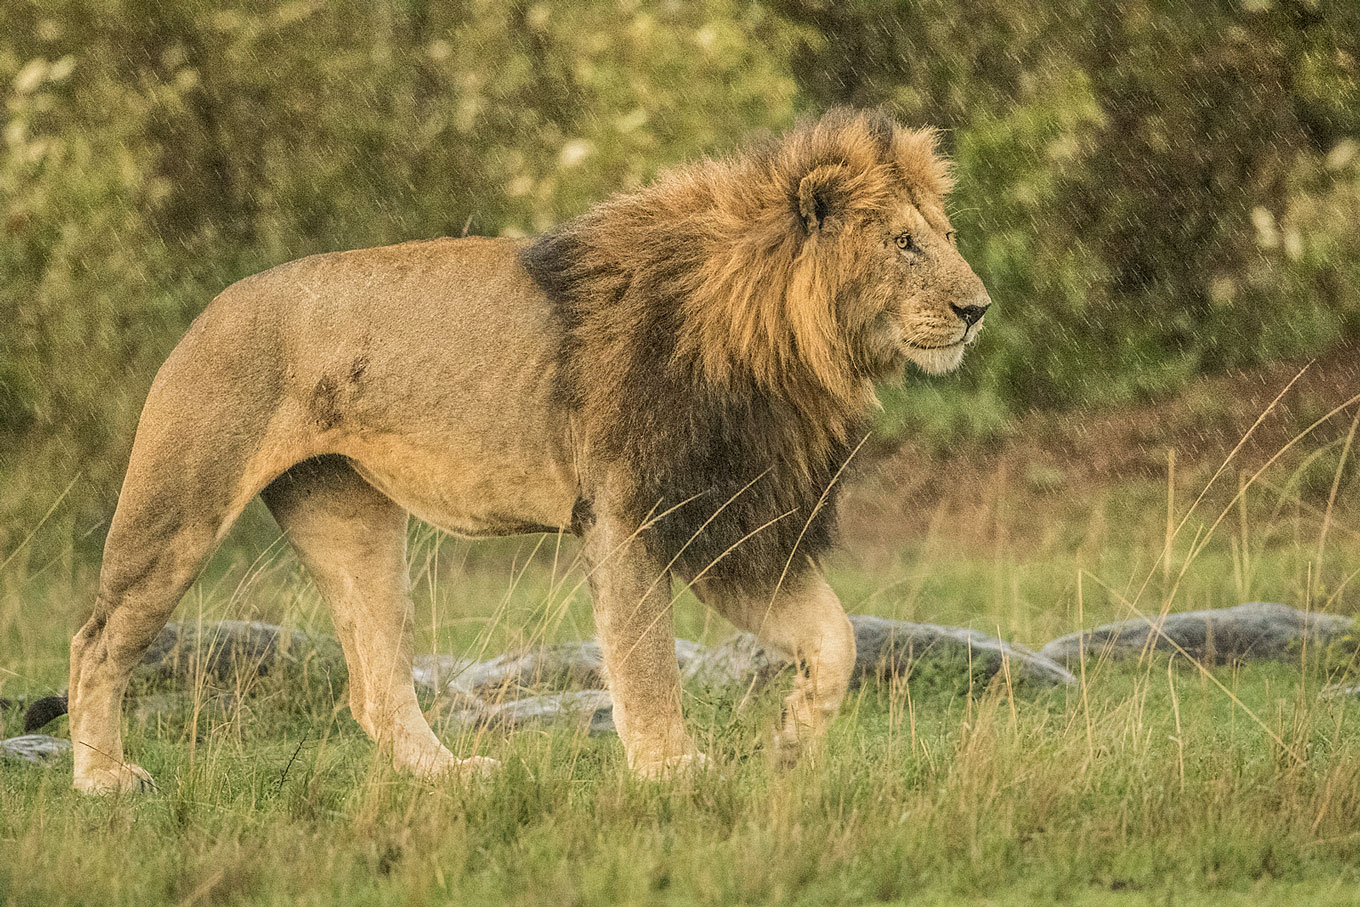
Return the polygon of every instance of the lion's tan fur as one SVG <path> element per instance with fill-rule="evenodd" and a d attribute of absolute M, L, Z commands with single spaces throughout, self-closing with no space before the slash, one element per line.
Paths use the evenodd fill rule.
<path fill-rule="evenodd" d="M 678 352 L 702 362 L 706 374 L 716 382 L 728 383 L 734 371 L 749 370 L 764 387 L 777 388 L 805 381 L 824 388 L 850 409 L 863 405 L 863 384 L 854 369 L 834 303 L 863 269 L 862 237 L 847 229 L 807 236 L 786 198 L 803 173 L 812 181 L 830 184 L 843 202 L 836 216 L 848 224 L 859 223 L 904 189 L 913 196 L 941 200 L 951 186 L 947 169 L 935 152 L 935 133 L 896 129 L 888 157 L 883 155 L 863 118 L 844 121 L 823 121 L 781 144 L 770 157 L 708 162 L 685 176 L 665 181 L 645 197 L 672 200 L 677 210 L 707 211 L 702 264 L 686 297 Z"/>
<path fill-rule="evenodd" d="M 260 493 L 332 607 L 351 673 L 351 708 L 360 725 L 403 767 L 427 776 L 467 766 L 440 744 L 421 715 L 411 683 L 412 608 L 403 559 L 407 513 L 470 535 L 566 530 L 581 535 L 618 726 L 632 767 L 657 774 L 700 759 L 681 723 L 668 590 L 675 572 L 721 613 L 805 662 L 776 741 L 784 753 L 822 728 L 844 695 L 855 648 L 843 612 L 815 566 L 831 539 L 836 486 L 872 399 L 871 382 L 911 360 L 933 371 L 952 368 L 977 330 L 954 313 L 986 296 L 952 245 L 942 202 L 950 181 L 931 132 L 906 130 L 877 115 L 840 111 L 746 152 L 678 169 L 642 190 L 613 199 L 539 241 L 442 240 L 313 257 L 250 278 L 225 291 L 200 317 L 158 374 L 146 404 L 106 548 L 94 615 L 72 642 L 71 706 L 77 787 L 91 792 L 139 786 L 146 774 L 123 762 L 118 708 L 128 673 L 247 501 Z"/>
<path fill-rule="evenodd" d="M 706 160 L 664 175 L 653 185 L 598 206 L 587 218 L 604 225 L 577 265 L 583 271 L 605 276 L 603 293 L 653 266 L 655 246 L 638 238 L 672 244 L 665 251 L 667 273 L 679 276 L 678 294 L 683 300 L 674 352 L 696 361 L 713 384 L 744 393 L 736 384 L 751 375 L 763 387 L 790 396 L 817 416 L 833 435 L 842 438 L 866 403 L 864 376 L 857 374 L 834 306 L 838 298 L 863 269 L 862 236 L 848 228 L 808 236 L 799 219 L 796 191 L 801 178 L 830 186 L 841 203 L 836 218 L 845 225 L 861 223 L 898 195 L 937 209 L 953 185 L 948 165 L 937 153 L 937 132 L 893 127 L 886 152 L 871 118 L 839 111 L 787 137 L 732 157 Z M 671 269 L 676 255 L 692 266 Z"/>
<path fill-rule="evenodd" d="M 903 365 L 902 338 L 958 340 L 963 326 L 946 303 L 978 295 L 982 287 L 949 241 L 942 193 L 950 187 L 947 167 L 934 152 L 934 133 L 903 128 L 880 116 L 838 110 L 777 140 L 723 159 L 703 161 L 674 171 L 654 184 L 607 202 L 532 243 L 522 254 L 527 267 L 564 313 L 567 340 L 562 358 L 562 384 L 589 464 L 625 462 L 634 481 L 622 487 L 632 521 L 665 512 L 647 538 L 658 555 L 684 573 L 715 572 L 754 588 L 768 586 L 829 546 L 838 484 L 835 479 L 863 435 L 863 420 L 873 401 L 873 381 Z M 888 241 L 906 226 L 932 251 L 909 264 Z M 928 361 L 944 354 L 918 351 Z"/>

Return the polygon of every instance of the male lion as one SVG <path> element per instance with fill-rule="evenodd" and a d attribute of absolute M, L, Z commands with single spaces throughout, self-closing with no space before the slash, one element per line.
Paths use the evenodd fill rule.
<path fill-rule="evenodd" d="M 854 657 L 852 628 L 816 563 L 830 545 L 837 485 L 875 399 L 871 383 L 913 362 L 931 374 L 956 368 L 990 303 L 983 286 L 956 249 L 943 199 L 951 184 L 932 132 L 905 129 L 879 114 L 841 110 L 731 158 L 694 163 L 600 206 L 538 239 L 444 239 L 310 257 L 244 280 L 225 290 L 200 316 L 157 374 L 142 414 L 120 500 L 108 535 L 94 614 L 71 642 L 70 697 L 75 787 L 93 792 L 145 787 L 148 774 L 123 760 L 119 704 L 130 672 L 245 505 L 259 493 L 330 604 L 347 659 L 353 716 L 399 767 L 426 776 L 475 767 L 440 744 L 417 705 L 411 673 L 413 612 L 404 557 L 409 513 L 455 533 L 474 535 L 569 531 L 582 538 L 616 722 L 632 770 L 656 776 L 701 759 L 684 727 L 670 608 L 672 575 L 735 624 L 794 657 L 802 668 L 773 739 L 785 757 L 821 733 L 845 695 Z"/>

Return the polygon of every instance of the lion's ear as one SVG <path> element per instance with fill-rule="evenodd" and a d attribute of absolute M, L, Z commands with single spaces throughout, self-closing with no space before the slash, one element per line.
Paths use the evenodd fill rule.
<path fill-rule="evenodd" d="M 843 193 L 842 178 L 843 165 L 837 164 L 816 166 L 800 180 L 798 191 L 798 207 L 803 224 L 808 234 L 812 235 L 826 229 L 829 220 L 833 220 L 841 210 Z"/>

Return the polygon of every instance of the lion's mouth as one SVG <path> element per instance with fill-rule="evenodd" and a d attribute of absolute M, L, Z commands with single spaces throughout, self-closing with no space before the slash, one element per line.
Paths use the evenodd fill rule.
<path fill-rule="evenodd" d="M 930 351 L 936 351 L 954 349 L 965 345 L 969 341 L 965 338 L 962 338 L 957 341 L 950 343 L 938 345 L 927 345 L 909 342 L 905 343 L 909 347 L 917 350 Z"/>
<path fill-rule="evenodd" d="M 923 351 L 946 351 L 964 347 L 975 341 L 980 332 L 981 322 L 967 327 L 959 338 L 950 342 L 935 345 L 918 343 L 910 341 L 905 341 L 905 345 L 913 349 Z"/>
<path fill-rule="evenodd" d="M 956 340 L 949 342 L 935 345 L 918 343 L 907 341 L 906 345 L 911 348 L 924 351 L 939 351 L 955 349 L 967 346 L 976 339 L 978 332 L 976 328 L 970 328 Z"/>

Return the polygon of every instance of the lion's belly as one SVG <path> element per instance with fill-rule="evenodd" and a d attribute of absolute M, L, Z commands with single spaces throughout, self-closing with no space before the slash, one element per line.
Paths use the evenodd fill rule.
<path fill-rule="evenodd" d="M 476 444 L 445 443 L 433 448 L 407 438 L 368 439 L 345 445 L 347 453 L 365 479 L 417 517 L 446 531 L 470 537 L 553 531 L 569 527 L 578 492 L 575 474 L 570 462 L 550 455 L 548 451 L 519 449 L 489 451 Z"/>
<path fill-rule="evenodd" d="M 281 380 L 282 410 L 295 416 L 308 451 L 346 455 L 369 482 L 421 519 L 456 533 L 483 535 L 569 527 L 579 488 L 568 417 L 562 405 L 556 370 L 564 333 L 559 312 L 518 263 L 518 243 L 502 240 L 442 240 L 314 257 L 262 275 L 241 288 L 256 302 L 246 308 L 255 318 L 280 317 L 279 335 L 288 367 Z"/>

